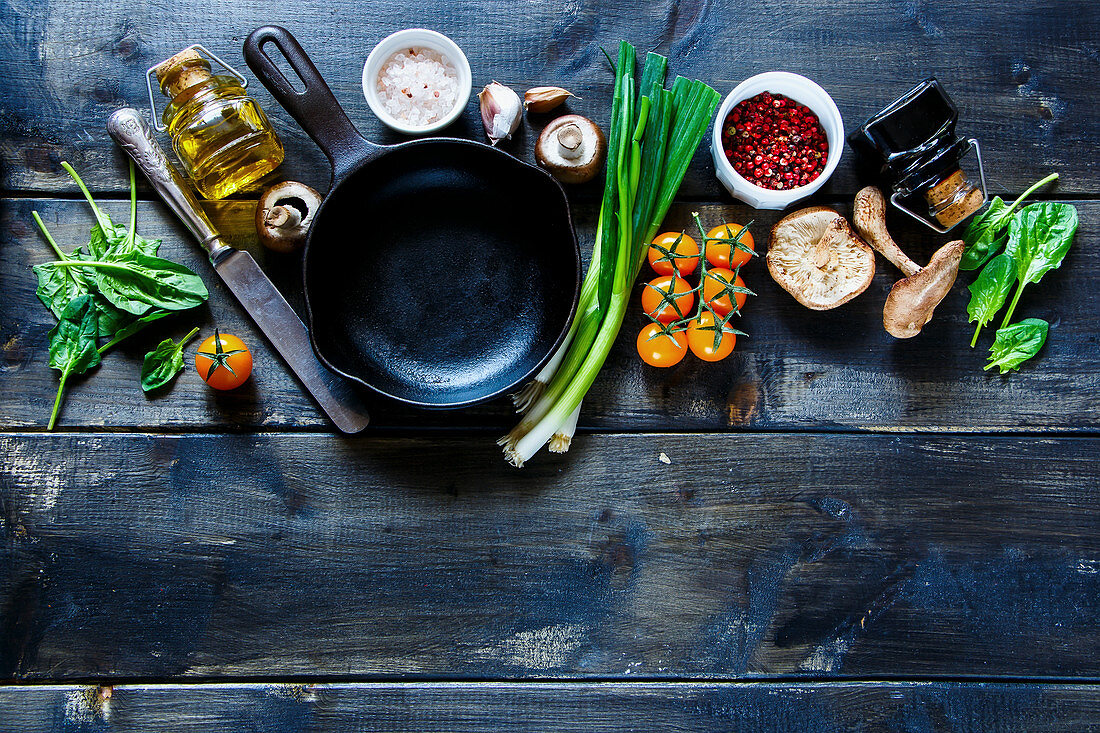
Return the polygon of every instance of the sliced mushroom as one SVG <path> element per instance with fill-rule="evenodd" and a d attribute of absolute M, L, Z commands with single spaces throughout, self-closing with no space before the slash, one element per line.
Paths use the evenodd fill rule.
<path fill-rule="evenodd" d="M 266 248 L 280 252 L 291 252 L 301 247 L 304 243 L 315 213 L 321 204 L 322 199 L 318 192 L 306 185 L 295 181 L 286 181 L 274 185 L 265 190 L 261 196 L 256 213 L 256 227 L 259 240 Z"/>
<path fill-rule="evenodd" d="M 826 207 L 812 207 L 791 214 L 779 221 L 772 230 L 766 261 L 773 279 L 803 305 L 814 310 L 832 309 L 847 302 L 861 293 L 869 286 L 874 274 L 874 253 L 852 231 L 847 221 L 834 210 Z"/>
<path fill-rule="evenodd" d="M 602 130 L 592 121 L 580 115 L 565 115 L 550 122 L 540 135 L 536 144 L 535 155 L 538 164 L 549 171 L 556 178 L 564 183 L 583 183 L 592 179 L 601 169 L 605 153 L 606 141 Z"/>
<path fill-rule="evenodd" d="M 883 312 L 883 323 L 886 331 L 897 338 L 910 338 L 917 335 L 926 323 L 930 321 L 936 307 L 949 292 L 957 276 L 965 245 L 961 240 L 950 242 L 939 249 L 932 257 L 928 265 L 922 268 L 904 254 L 889 234 L 885 220 L 885 198 L 879 189 L 870 185 L 857 194 L 854 205 L 854 219 L 857 230 L 875 249 L 907 276 L 895 284 L 887 298 Z"/>

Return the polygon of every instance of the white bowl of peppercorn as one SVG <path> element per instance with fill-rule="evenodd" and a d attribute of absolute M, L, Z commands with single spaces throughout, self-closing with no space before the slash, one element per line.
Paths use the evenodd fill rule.
<path fill-rule="evenodd" d="M 782 209 L 818 190 L 836 169 L 843 151 L 844 133 L 843 121 L 835 102 L 819 85 L 800 75 L 788 72 L 767 72 L 752 77 L 739 84 L 725 99 L 719 109 L 712 133 L 712 152 L 718 179 L 733 196 L 758 209 Z"/>

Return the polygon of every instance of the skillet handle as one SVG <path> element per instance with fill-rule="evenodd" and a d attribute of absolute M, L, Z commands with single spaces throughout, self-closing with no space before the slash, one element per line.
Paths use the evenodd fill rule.
<path fill-rule="evenodd" d="M 331 161 L 335 181 L 348 172 L 356 165 L 380 148 L 364 139 L 352 124 L 307 54 L 289 31 L 282 27 L 273 25 L 258 28 L 249 35 L 244 44 L 244 56 L 247 64 L 274 97 L 315 141 Z M 304 91 L 296 91 L 266 52 L 265 46 L 268 42 L 276 47 L 302 82 Z"/>

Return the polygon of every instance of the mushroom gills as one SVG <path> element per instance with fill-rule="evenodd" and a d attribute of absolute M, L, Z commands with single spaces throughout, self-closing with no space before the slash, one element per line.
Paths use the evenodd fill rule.
<path fill-rule="evenodd" d="M 837 307 L 858 295 L 868 287 L 874 274 L 873 252 L 852 232 L 849 223 L 835 211 L 824 207 L 813 207 L 787 216 L 774 227 L 766 259 L 770 273 L 777 283 L 789 292 L 803 305 L 814 310 L 825 310 Z"/>

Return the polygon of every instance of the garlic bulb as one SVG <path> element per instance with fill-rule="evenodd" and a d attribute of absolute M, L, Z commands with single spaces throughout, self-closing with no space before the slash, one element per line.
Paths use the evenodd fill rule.
<path fill-rule="evenodd" d="M 522 103 L 516 92 L 510 88 L 494 81 L 484 87 L 479 94 L 480 107 L 484 126 L 491 143 L 495 145 L 502 140 L 509 139 L 518 127 L 521 119 L 522 109 Z"/>

